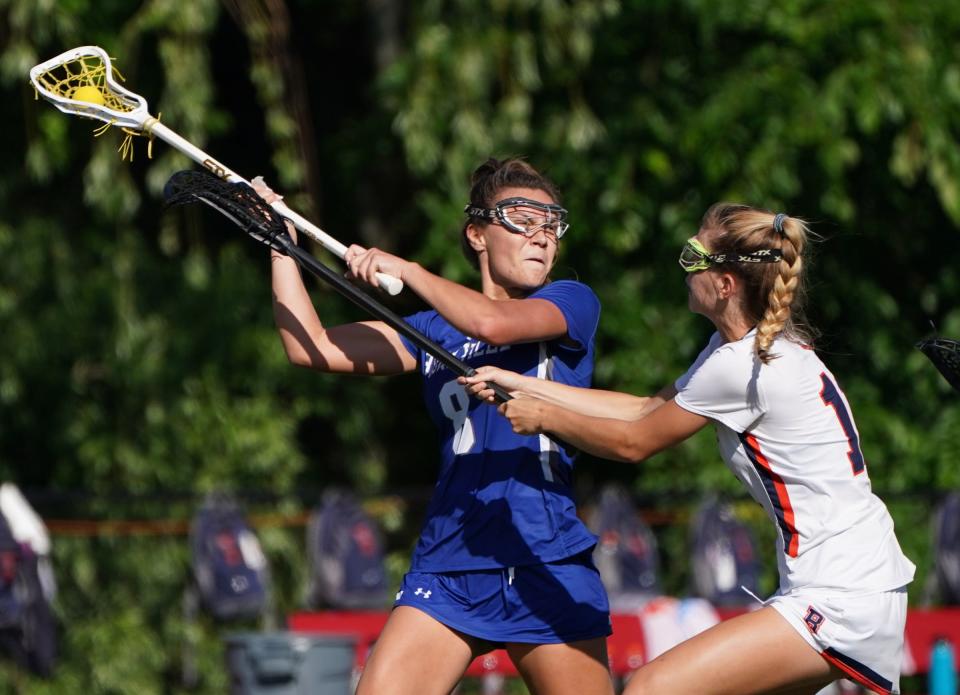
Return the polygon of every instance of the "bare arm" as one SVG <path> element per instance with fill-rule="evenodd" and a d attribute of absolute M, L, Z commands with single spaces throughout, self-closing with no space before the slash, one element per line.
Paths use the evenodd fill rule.
<path fill-rule="evenodd" d="M 515 396 L 535 397 L 584 415 L 623 420 L 634 420 L 646 415 L 676 395 L 676 390 L 672 384 L 665 387 L 654 396 L 642 397 L 620 392 L 579 387 L 519 374 L 494 367 L 485 366 L 478 369 L 476 375 L 471 377 L 461 377 L 459 381 L 467 386 L 468 393 L 491 403 L 496 402 L 488 383 L 496 383 Z"/>
<path fill-rule="evenodd" d="M 501 404 L 498 411 L 510 420 L 514 431 L 521 434 L 549 433 L 568 443 L 596 456 L 608 459 L 638 463 L 653 455 L 690 437 L 709 422 L 708 418 L 683 410 L 672 398 L 639 419 L 630 421 L 608 418 L 591 417 L 539 399 L 531 398 L 517 398 Z"/>
<path fill-rule="evenodd" d="M 405 260 L 375 248 L 367 249 L 354 245 L 349 248 L 345 259 L 353 274 L 376 286 L 376 272 L 383 272 L 399 278 L 461 332 L 491 345 L 503 345 L 554 339 L 566 335 L 568 331 L 563 313 L 551 302 L 543 299 L 493 299 L 479 292 L 431 273 L 415 262 Z"/>
<path fill-rule="evenodd" d="M 383 322 L 373 321 L 348 324 L 328 328 L 323 325 L 308 294 L 296 263 L 293 259 L 274 251 L 271 255 L 273 302 L 275 322 L 288 358 L 291 363 L 327 372 L 381 375 L 398 374 L 416 369 L 416 360 L 404 346 L 397 332 Z"/>
<path fill-rule="evenodd" d="M 415 370 L 416 361 L 403 344 L 397 332 L 381 321 L 360 322 L 327 328 L 322 323 L 303 282 L 299 267 L 293 259 L 276 251 L 271 251 L 271 270 L 274 318 L 287 356 L 291 363 L 327 372 L 379 375 L 389 375 Z M 270 204 L 280 197 L 258 177 L 251 182 L 256 192 Z M 296 229 L 287 221 L 287 230 L 295 243 L 297 239 Z"/>
<path fill-rule="evenodd" d="M 352 274 L 374 286 L 379 286 L 377 272 L 387 273 L 401 280 L 464 334 L 495 346 L 554 339 L 565 336 L 568 331 L 563 313 L 551 302 L 540 299 L 495 299 L 431 273 L 417 264 L 374 248 L 368 249 L 352 244 L 344 257 Z M 336 365 L 327 371 L 357 371 L 353 365 L 361 363 L 379 364 L 391 347 L 409 355 L 394 332 L 383 324 L 363 324 L 372 326 L 388 340 L 370 340 L 361 350 L 361 354 L 349 353 L 347 363 L 336 360 L 332 362 L 309 347 L 311 343 L 319 344 L 323 329 L 297 273 L 296 278 L 283 265 L 279 267 L 283 274 L 278 278 L 278 265 L 274 262 L 275 312 L 287 352 L 293 362 L 321 368 L 321 364 Z M 258 194 L 270 204 L 279 197 L 258 177 L 251 182 Z M 388 357 L 389 369 L 396 371 L 395 360 Z M 405 369 L 410 367 L 403 354 L 399 354 Z M 296 240 L 296 231 L 288 224 L 289 233 Z M 286 309 L 277 315 L 277 303 Z M 350 334 L 351 343 L 357 335 Z"/>

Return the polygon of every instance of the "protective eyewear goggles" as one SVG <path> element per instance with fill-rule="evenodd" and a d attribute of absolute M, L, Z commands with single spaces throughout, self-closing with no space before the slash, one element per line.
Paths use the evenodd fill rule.
<path fill-rule="evenodd" d="M 497 202 L 493 208 L 484 208 L 470 204 L 465 206 L 464 211 L 468 216 L 488 220 L 500 225 L 511 232 L 531 237 L 541 230 L 559 240 L 569 228 L 569 224 L 566 220 L 567 210 L 556 204 L 547 204 L 521 197 L 512 197 Z"/>
<path fill-rule="evenodd" d="M 710 254 L 696 237 L 691 237 L 684 245 L 679 260 L 680 266 L 688 273 L 705 270 L 712 266 L 728 263 L 768 263 L 779 262 L 782 258 L 782 252 L 778 249 L 759 249 L 745 254 L 739 253 Z"/>

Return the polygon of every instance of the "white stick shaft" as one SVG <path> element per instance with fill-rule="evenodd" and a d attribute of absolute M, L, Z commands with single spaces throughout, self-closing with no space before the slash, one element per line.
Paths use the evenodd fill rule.
<path fill-rule="evenodd" d="M 157 122 L 149 128 L 149 132 L 166 142 L 219 177 L 233 183 L 241 182 L 249 184 L 248 181 L 161 123 Z M 296 228 L 342 259 L 347 251 L 346 246 L 300 215 L 292 210 L 280 199 L 271 204 L 275 210 L 293 223 Z M 397 295 L 403 288 L 402 281 L 392 276 L 377 272 L 378 284 L 391 295 Z"/>

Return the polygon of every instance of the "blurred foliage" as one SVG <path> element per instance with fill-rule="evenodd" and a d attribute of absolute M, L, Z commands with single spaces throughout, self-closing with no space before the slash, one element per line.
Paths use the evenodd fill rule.
<path fill-rule="evenodd" d="M 250 510 L 298 514 L 329 484 L 344 484 L 383 502 L 374 508 L 389 532 L 391 573 L 403 572 L 435 471 L 433 440 L 414 375 L 387 380 L 325 377 L 290 368 L 272 329 L 267 254 L 222 221 L 199 211 L 164 212 L 159 192 L 170 173 L 190 163 L 160 142 L 149 161 L 141 138 L 132 164 L 119 161 L 117 131 L 93 138 L 95 123 L 63 115 L 35 97 L 26 77 L 31 66 L 75 45 L 100 44 L 114 56 L 129 88 L 145 97 L 166 124 L 248 177 L 262 173 L 339 239 L 380 244 L 458 280 L 475 282 L 456 245 L 469 173 L 487 155 L 525 155 L 558 181 L 573 222 L 556 274 L 591 283 L 603 300 L 596 385 L 639 393 L 655 391 L 683 371 L 711 330 L 688 312 L 675 256 L 708 205 L 724 198 L 805 216 L 821 236 L 812 268 L 809 318 L 823 333 L 819 347 L 852 402 L 875 488 L 888 500 L 904 548 L 920 569 L 910 597 L 916 604 L 930 563 L 929 512 L 943 490 L 960 487 L 960 400 L 912 344 L 933 330 L 960 338 L 960 46 L 960 7 L 953 1 L 695 0 L 448 0 L 351 2 L 168 0 L 0 0 L 0 111 L 9 125 L 0 134 L 0 478 L 21 484 L 47 518 L 188 518 L 202 492 L 224 485 L 245 494 Z M 192 645 L 201 677 L 195 692 L 224 692 L 222 633 L 235 627 L 183 621 L 180 607 L 190 565 L 183 537 L 56 537 L 54 562 L 60 586 L 57 612 L 66 630 L 56 678 L 45 683 L 0 664 L 0 693 L 180 693 L 183 645 Z M 706 432 L 636 468 L 584 457 L 576 477 L 585 501 L 608 479 L 631 484 L 642 507 L 672 515 L 674 523 L 658 526 L 668 591 L 686 591 L 686 525 L 691 506 L 705 490 L 741 495 L 737 483 L 719 462 L 712 433 Z M 276 620 L 301 605 L 305 573 L 301 528 L 263 528 L 261 535 L 276 578 Z M 320 313 L 328 323 L 364 318 L 332 292 L 311 284 Z M 774 534 L 750 504 L 737 505 L 769 550 Z M 422 308 L 414 297 L 388 300 L 399 313 Z M 770 553 L 766 588 L 773 590 L 775 567 Z"/>

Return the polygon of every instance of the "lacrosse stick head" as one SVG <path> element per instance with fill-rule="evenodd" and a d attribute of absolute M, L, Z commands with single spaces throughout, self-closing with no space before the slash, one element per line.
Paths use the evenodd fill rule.
<path fill-rule="evenodd" d="M 956 390 L 960 392 L 960 341 L 934 337 L 923 340 L 916 345 L 930 360 L 942 375 Z"/>
<path fill-rule="evenodd" d="M 104 50 L 96 46 L 84 46 L 72 49 L 33 67 L 30 71 L 30 79 L 38 94 L 52 103 L 62 112 L 99 120 L 109 124 L 141 131 L 147 120 L 151 118 L 146 99 L 122 87 L 116 80 L 110 58 Z"/>
<path fill-rule="evenodd" d="M 245 182 L 230 183 L 205 170 L 188 170 L 174 173 L 165 185 L 164 196 L 167 206 L 174 206 L 202 202 L 224 215 L 255 239 L 280 252 L 287 253 L 287 246 L 293 244 L 285 225 L 285 218 L 278 213 Z"/>

